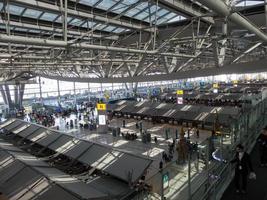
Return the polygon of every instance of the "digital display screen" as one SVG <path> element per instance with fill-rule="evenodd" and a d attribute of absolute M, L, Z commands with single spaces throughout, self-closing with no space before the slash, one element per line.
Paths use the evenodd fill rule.
<path fill-rule="evenodd" d="M 177 104 L 183 104 L 183 97 L 177 97 Z"/>
<path fill-rule="evenodd" d="M 106 116 L 104 115 L 100 115 L 98 116 L 99 118 L 99 125 L 106 125 Z"/>

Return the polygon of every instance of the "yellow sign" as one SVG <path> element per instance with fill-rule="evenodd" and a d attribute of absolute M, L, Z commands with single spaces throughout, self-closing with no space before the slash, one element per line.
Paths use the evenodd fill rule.
<path fill-rule="evenodd" d="M 238 80 L 234 80 L 233 83 L 233 84 L 237 84 L 238 82 Z"/>
<path fill-rule="evenodd" d="M 106 110 L 106 104 L 97 104 L 97 110 L 104 110 L 102 111 Z"/>
<path fill-rule="evenodd" d="M 177 92 L 177 95 L 183 95 L 184 91 L 182 90 L 177 90 L 176 94 Z"/>
<path fill-rule="evenodd" d="M 218 83 L 214 83 L 213 86 L 213 88 L 218 88 L 218 86 L 219 88 Z"/>

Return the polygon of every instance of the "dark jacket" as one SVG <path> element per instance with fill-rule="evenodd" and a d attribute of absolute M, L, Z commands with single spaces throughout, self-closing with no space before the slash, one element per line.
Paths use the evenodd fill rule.
<path fill-rule="evenodd" d="M 248 175 L 249 172 L 253 172 L 252 164 L 250 158 L 249 154 L 245 152 L 244 153 L 244 154 L 241 160 L 239 160 L 239 153 L 236 153 L 235 157 L 232 161 L 231 159 L 231 163 L 236 163 L 236 168 L 235 166 L 236 173 L 241 173 L 247 175 Z"/>

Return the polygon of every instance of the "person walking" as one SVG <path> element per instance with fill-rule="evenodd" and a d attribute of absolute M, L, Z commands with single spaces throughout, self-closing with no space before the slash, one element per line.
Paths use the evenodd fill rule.
<path fill-rule="evenodd" d="M 240 182 L 242 182 L 241 191 L 242 193 L 246 193 L 247 186 L 247 182 L 249 171 L 250 173 L 254 173 L 254 172 L 250 158 L 249 154 L 248 153 L 244 151 L 244 147 L 240 144 L 238 144 L 236 148 L 236 152 L 235 156 L 233 160 L 231 160 L 231 163 L 236 163 L 235 170 L 235 176 L 234 181 L 235 179 L 236 192 L 239 193 L 240 191 Z"/>
<path fill-rule="evenodd" d="M 260 166 L 262 167 L 266 167 L 267 165 L 267 127 L 265 127 L 263 131 L 260 135 L 258 141 L 259 145 L 260 161 Z"/>

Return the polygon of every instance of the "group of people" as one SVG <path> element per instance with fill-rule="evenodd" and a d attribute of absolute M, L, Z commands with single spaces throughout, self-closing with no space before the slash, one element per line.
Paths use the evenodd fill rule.
<path fill-rule="evenodd" d="M 127 140 L 131 140 L 132 141 L 137 139 L 138 137 L 136 133 L 132 133 L 126 132 L 126 133 L 125 135 L 122 131 L 121 133 L 122 137 L 126 139 Z"/>
<path fill-rule="evenodd" d="M 31 113 L 30 113 L 25 116 L 25 120 L 29 122 L 41 124 L 42 125 L 48 127 L 54 126 L 55 122 L 55 117 L 53 115 L 43 112 L 44 113 L 38 112 L 33 112 Z"/>

